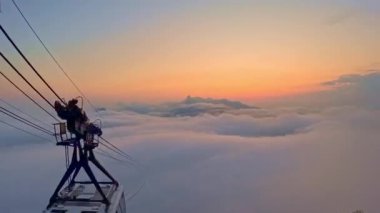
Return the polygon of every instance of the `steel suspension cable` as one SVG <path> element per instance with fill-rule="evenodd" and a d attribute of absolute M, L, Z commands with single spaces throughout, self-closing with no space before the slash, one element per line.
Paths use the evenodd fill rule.
<path fill-rule="evenodd" d="M 30 135 L 33 135 L 31 136 L 37 137 L 44 140 L 50 140 L 46 138 L 33 133 L 25 130 L 21 128 L 11 124 L 2 120 L 0 120 L 0 123 L 4 123 L 3 124 L 18 130 Z"/>
<path fill-rule="evenodd" d="M 135 161 L 132 157 L 120 149 L 104 138 L 102 137 L 100 137 L 102 140 L 111 146 L 115 149 L 122 155 L 128 159 L 132 161 Z"/>
<path fill-rule="evenodd" d="M 116 150 L 112 146 L 108 145 L 107 144 L 100 141 L 98 142 L 106 148 L 124 158 L 126 160 L 122 160 L 115 157 L 111 157 L 118 161 L 124 161 L 122 162 L 130 164 L 134 166 L 139 170 L 141 169 L 145 171 L 147 168 L 142 164 L 136 160 L 132 158 L 128 155 L 124 152 L 122 152 L 126 154 L 126 155 L 123 154 Z M 110 155 L 112 154 L 107 154 Z"/>
<path fill-rule="evenodd" d="M 13 3 L 16 8 L 19 12 L 22 17 L 38 40 L 55 63 L 77 90 L 86 100 L 91 106 L 95 112 L 97 112 L 96 108 L 83 92 L 80 89 L 70 77 L 60 64 L 58 61 L 44 43 L 23 13 L 14 0 L 12 0 Z M 10 37 L 1 25 L 0 26 L 1 30 L 7 38 L 12 44 L 18 52 L 24 59 L 32 69 L 38 76 L 49 88 L 57 97 L 62 102 L 66 104 L 64 100 L 57 94 L 43 78 L 33 66 L 17 46 Z M 103 140 L 115 149 L 118 150 L 113 152 L 117 152 L 121 155 L 132 161 L 136 161 L 133 158 L 115 146 L 107 140 L 103 138 L 102 137 Z"/>
<path fill-rule="evenodd" d="M 51 125 L 47 123 L 27 113 L 22 110 L 16 106 L 1 98 L 0 99 L 1 103 L 2 102 L 16 111 L 30 118 L 35 121 L 45 125 L 48 126 L 49 126 Z"/>
<path fill-rule="evenodd" d="M 49 55 L 58 67 L 81 95 L 83 96 L 96 113 L 97 112 L 96 108 L 89 99 L 75 83 L 68 74 L 63 68 L 58 61 L 47 47 L 40 37 L 38 35 L 14 0 L 11 0 L 33 33 Z M 15 43 L 10 37 L 3 27 L 0 24 L 0 29 L 9 41 L 26 62 L 29 66 L 35 73 L 44 83 L 50 90 L 60 101 L 66 105 L 66 103 L 55 91 L 39 73 L 22 52 Z M 115 152 L 124 157 L 135 164 L 137 162 L 130 156 L 108 141 L 106 139 L 102 138 L 108 144 L 114 148 L 112 148 L 102 143 L 105 146 L 109 149 Z M 51 106 L 54 107 L 46 98 L 27 81 L 27 79 L 23 77 L 11 63 L 6 59 L 4 55 L 0 52 L 1 55 L 8 63 L 23 79 L 31 87 Z M 140 188 L 136 194 L 142 189 Z M 24 93 L 23 91 L 24 95 L 27 95 Z M 57 120 L 54 116 L 52 116 Z M 65 150 L 66 152 L 69 150 Z M 131 196 L 134 197 L 135 195 Z"/>
<path fill-rule="evenodd" d="M 53 108 L 54 108 L 53 104 L 48 101 L 33 85 L 28 81 L 30 80 L 27 80 L 13 64 L 4 56 L 2 52 L 0 52 L 0 55 L 8 64 L 24 81 L 41 97 L 43 99 Z"/>
<path fill-rule="evenodd" d="M 66 77 L 80 94 L 85 98 L 88 103 L 93 109 L 96 113 L 97 111 L 97 110 L 93 103 L 90 100 L 79 87 L 74 81 L 68 74 L 58 61 L 56 58 L 48 48 L 46 44 L 45 44 L 37 33 L 33 26 L 31 25 L 29 21 L 23 13 L 22 11 L 14 0 L 12 0 L 13 3 L 16 8 L 24 20 L 35 36 L 41 44 L 48 54 L 52 59 L 54 62 Z"/>
<path fill-rule="evenodd" d="M 50 134 L 50 133 L 38 128 L 38 127 L 35 126 L 30 124 L 27 122 L 26 122 L 19 118 L 11 114 L 6 112 L 7 111 L 2 111 L 4 110 L 0 109 L 0 113 L 2 113 L 10 117 L 23 123 L 26 125 L 27 125 L 46 134 L 49 134 L 47 135 L 52 136 L 52 134 Z"/>
<path fill-rule="evenodd" d="M 60 122 L 60 120 L 58 119 L 53 115 L 49 112 L 37 102 L 31 97 L 27 94 L 11 80 L 0 70 L 0 74 L 9 82 L 18 90 L 25 96 L 35 104 L 41 109 L 53 118 L 55 121 Z"/>
<path fill-rule="evenodd" d="M 105 150 L 104 150 L 100 147 L 99 147 L 97 152 L 96 153 L 108 158 L 112 159 L 120 163 L 125 163 L 133 165 L 130 161 L 123 160 L 113 156 Z"/>
<path fill-rule="evenodd" d="M 124 163 L 130 164 L 135 166 L 135 164 L 131 163 L 131 162 L 119 159 L 111 155 L 111 154 L 104 150 L 99 147 L 97 152 L 96 153 L 103 156 L 114 160 L 120 163 L 122 163 L 121 165 L 126 166 Z M 130 196 L 125 198 L 126 202 L 130 201 L 139 194 L 142 189 L 143 189 L 146 184 L 146 178 L 144 178 L 145 180 L 143 182 L 134 193 Z M 140 170 L 139 170 L 140 172 L 142 171 Z M 145 176 L 144 173 L 143 175 Z"/>
<path fill-rule="evenodd" d="M 23 120 L 23 121 L 28 123 L 36 128 L 40 129 L 42 131 L 46 132 L 50 134 L 53 134 L 53 132 L 49 131 L 49 130 L 34 123 L 14 113 L 8 110 L 3 107 L 0 106 L 0 110 L 1 110 L 6 113 L 10 114 L 18 118 L 19 119 Z"/>
<path fill-rule="evenodd" d="M 119 152 L 105 143 L 101 142 L 99 142 L 99 143 L 111 151 L 112 151 L 117 154 L 129 161 L 129 163 L 134 164 L 132 165 L 137 165 L 138 163 L 134 160 L 130 159 L 123 155 Z"/>
<path fill-rule="evenodd" d="M 15 43 L 10 37 L 3 27 L 0 24 L 0 29 L 6 37 L 8 40 L 13 46 L 25 61 L 29 66 L 35 73 L 44 83 L 50 90 L 60 101 L 66 105 L 66 103 L 54 90 L 47 82 L 39 73 L 26 57 L 18 47 Z"/>

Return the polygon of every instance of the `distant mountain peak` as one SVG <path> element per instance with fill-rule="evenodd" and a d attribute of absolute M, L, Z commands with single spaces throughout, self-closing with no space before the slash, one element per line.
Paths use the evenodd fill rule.
<path fill-rule="evenodd" d="M 155 116 L 168 117 L 196 116 L 204 114 L 218 115 L 224 113 L 231 112 L 236 110 L 247 109 L 258 109 L 258 107 L 250 106 L 237 101 L 225 99 L 204 98 L 200 97 L 194 97 L 189 95 L 181 101 L 177 102 L 164 103 L 155 105 L 149 104 L 139 104 L 135 103 L 125 104 L 121 104 L 120 106 L 122 110 L 127 110 L 135 112 L 135 113 L 151 115 Z"/>
<path fill-rule="evenodd" d="M 242 102 L 225 99 L 215 99 L 211 98 L 193 97 L 189 95 L 181 102 L 184 104 L 196 104 L 201 103 L 218 104 L 222 105 L 235 109 L 239 109 L 258 108 L 256 107 L 250 106 L 242 103 Z"/>

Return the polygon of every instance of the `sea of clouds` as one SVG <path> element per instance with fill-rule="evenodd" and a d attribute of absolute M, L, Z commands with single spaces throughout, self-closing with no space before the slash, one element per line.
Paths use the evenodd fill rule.
<path fill-rule="evenodd" d="M 100 159 L 117 179 L 124 185 L 127 197 L 131 196 L 143 186 L 140 192 L 127 202 L 127 208 L 129 212 L 149 213 L 154 212 L 258 212 L 306 212 L 310 213 L 329 212 L 352 212 L 359 209 L 365 212 L 376 212 L 380 207 L 378 200 L 380 193 L 378 162 L 380 162 L 380 110 L 377 104 L 380 97 L 373 89 L 378 87 L 380 80 L 378 73 L 372 72 L 353 77 L 342 77 L 337 80 L 323 83 L 331 91 L 320 94 L 310 94 L 309 97 L 319 97 L 326 103 L 313 107 L 299 100 L 295 106 L 269 108 L 257 107 L 232 107 L 225 103 L 211 99 L 198 102 L 180 102 L 151 107 L 146 111 L 131 110 L 130 106 L 117 107 L 113 110 L 109 109 L 101 112 L 103 123 L 104 136 L 141 163 L 142 167 L 138 167 L 99 155 Z M 63 150 L 52 142 L 38 140 L 2 127 L 0 146 L 0 185 L 3 192 L 0 196 L 0 208 L 2 212 L 41 212 L 64 171 Z M 366 94 L 366 97 L 357 97 L 358 94 Z M 360 104 L 353 100 L 362 100 Z M 191 109 L 190 115 L 185 109 Z M 327 100 L 334 100 L 329 104 Z"/>

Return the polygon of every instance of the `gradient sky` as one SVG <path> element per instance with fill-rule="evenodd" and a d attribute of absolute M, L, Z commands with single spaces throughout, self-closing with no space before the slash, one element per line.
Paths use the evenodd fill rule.
<path fill-rule="evenodd" d="M 176 100 L 187 95 L 210 97 L 222 97 L 248 101 L 299 94 L 320 89 L 318 83 L 334 79 L 343 74 L 359 73 L 380 67 L 380 42 L 378 38 L 380 31 L 380 2 L 375 0 L 356 1 L 348 0 L 313 1 L 309 0 L 231 1 L 223 0 L 181 1 L 177 0 L 157 1 L 25 1 L 18 0 L 17 2 L 39 34 L 61 63 L 89 97 L 98 103 L 123 101 L 134 102 L 147 102 Z M 2 0 L 1 23 L 9 32 L 32 61 L 58 90 L 68 98 L 78 95 L 54 65 L 32 34 L 10 1 Z M 26 67 L 14 53 L 2 35 L 0 41 L 1 49 L 20 67 Z M 2 93 L 10 94 L 3 80 L 1 80 Z M 4 63 L 0 62 L 1 69 L 8 73 L 12 72 Z"/>
<path fill-rule="evenodd" d="M 111 0 L 68 0 L 62 1 L 40 0 L 16 0 L 38 33 L 66 70 L 96 106 L 104 106 L 108 108 L 92 115 L 88 105 L 84 107 L 91 120 L 101 118 L 105 138 L 141 163 L 127 165 L 104 157 L 106 167 L 125 187 L 126 196 L 134 196 L 134 201 L 128 200 L 128 212 L 219 212 L 311 212 L 354 212 L 357 208 L 366 212 L 377 212 L 380 207 L 380 171 L 377 166 L 380 161 L 380 40 L 380 0 L 193 0 Z M 44 208 L 47 200 L 64 170 L 63 150 L 57 147 L 51 139 L 48 143 L 0 124 L 0 188 L 8 193 L 0 194 L 0 210 L 6 212 L 37 212 Z M 0 22 L 31 61 L 62 96 L 68 99 L 79 95 L 55 65 L 33 35 L 10 0 L 1 0 Z M 0 98 L 6 100 L 39 119 L 42 126 L 51 129 L 52 119 L 30 103 L 0 76 Z M 0 49 L 51 101 L 55 99 L 15 52 L 0 33 Z M 30 94 L 30 89 L 0 58 L 0 69 Z M 203 99 L 191 99 L 187 102 L 182 101 L 187 95 L 237 100 L 260 108 L 250 108 L 223 100 Z M 23 125 L 3 115 L 0 119 L 37 134 L 36 130 Z M 134 194 L 136 188 L 146 180 L 146 185 L 140 193 Z M 142 174 L 133 165 L 145 165 Z M 54 111 L 34 95 L 47 110 Z"/>

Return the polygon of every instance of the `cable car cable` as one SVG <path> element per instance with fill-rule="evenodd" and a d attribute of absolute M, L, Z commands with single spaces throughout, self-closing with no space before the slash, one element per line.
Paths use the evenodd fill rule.
<path fill-rule="evenodd" d="M 38 76 L 49 88 L 56 96 L 59 99 L 65 104 L 67 104 L 65 102 L 52 88 L 44 79 L 38 72 L 25 56 L 13 41 L 1 25 L 0 24 L 0 29 L 7 38 L 12 44 L 17 51 L 23 58 L 28 64 L 32 69 Z M 25 81 L 45 100 L 48 104 L 54 108 L 54 107 L 39 91 L 35 89 L 33 85 L 31 85 L 27 79 L 17 70 L 5 56 L 0 52 L 0 54 L 3 58 L 24 80 Z M 102 138 L 102 139 L 116 149 L 123 155 L 133 161 L 133 158 L 118 148 L 108 141 L 106 139 Z"/>
<path fill-rule="evenodd" d="M 2 102 L 13 109 L 26 116 L 37 122 L 38 122 L 47 126 L 49 126 L 51 125 L 47 123 L 25 112 L 16 106 L 1 98 L 0 99 L 1 103 Z"/>
<path fill-rule="evenodd" d="M 60 101 L 66 105 L 66 103 L 53 89 L 39 73 L 26 57 L 14 42 L 10 37 L 3 27 L 0 24 L 0 29 L 9 41 L 21 56 L 30 67 L 35 73 L 44 83 L 50 90 Z"/>
<path fill-rule="evenodd" d="M 74 81 L 68 74 L 61 65 L 56 58 L 48 48 L 37 33 L 36 31 L 30 23 L 29 21 L 23 13 L 15 1 L 16 0 L 12 0 L 13 3 L 16 8 L 24 20 L 35 36 L 41 44 L 48 54 L 52 59 L 58 67 L 63 73 L 66 77 L 76 89 L 86 100 L 93 109 L 96 113 L 97 111 L 97 109 L 96 108 L 89 99 Z"/>
<path fill-rule="evenodd" d="M 14 125 L 9 123 L 2 120 L 0 120 L 0 123 L 4 123 L 3 124 L 18 130 L 30 135 L 35 136 L 33 137 L 37 137 L 44 140 L 50 140 L 46 138 L 33 133 L 23 129 Z"/>
<path fill-rule="evenodd" d="M 0 52 L 0 55 L 8 64 L 24 81 L 41 97 L 43 99 L 53 108 L 54 108 L 53 104 L 48 101 L 32 84 L 27 80 L 13 64 L 4 56 L 2 52 Z"/>
<path fill-rule="evenodd" d="M 17 118 L 17 117 L 12 115 L 12 114 L 6 112 L 1 109 L 0 108 L 0 113 L 2 113 L 10 117 L 23 123 L 26 125 L 27 125 L 44 133 L 50 135 L 48 136 L 52 136 L 49 132 L 45 132 L 44 130 L 39 129 L 39 128 L 32 125 L 26 122 L 21 119 Z"/>
<path fill-rule="evenodd" d="M 112 151 L 116 154 L 117 154 L 122 157 L 126 160 L 133 164 L 137 166 L 138 164 L 138 162 L 133 159 L 131 159 L 127 157 L 115 149 L 116 148 L 111 147 L 105 143 L 102 142 L 98 142 L 102 145 Z"/>
<path fill-rule="evenodd" d="M 49 130 L 34 123 L 14 113 L 6 109 L 5 108 L 0 106 L 0 110 L 5 111 L 5 112 L 10 114 L 34 126 L 42 131 L 46 132 L 53 135 L 53 132 L 49 131 Z"/>
<path fill-rule="evenodd" d="M 110 142 L 104 138 L 102 137 L 100 137 L 102 140 L 117 150 L 117 151 L 128 159 L 132 161 L 135 161 L 132 157 L 123 151 L 119 148 L 114 145 Z"/>
<path fill-rule="evenodd" d="M 135 165 L 137 165 L 135 164 L 137 163 L 132 160 L 128 158 L 127 158 L 112 147 L 111 147 L 108 145 L 104 143 L 99 141 L 99 143 L 111 151 L 112 151 L 117 154 L 129 161 L 131 163 Z"/>
<path fill-rule="evenodd" d="M 11 80 L 0 70 L 0 74 L 9 82 L 18 90 L 25 96 L 35 104 L 41 109 L 54 119 L 55 121 L 60 122 L 60 120 L 58 119 L 53 115 L 49 112 L 37 102 L 31 97 L 27 94 Z"/>
<path fill-rule="evenodd" d="M 117 157 L 112 156 L 112 154 L 111 154 L 99 147 L 97 152 L 96 153 L 108 158 L 112 159 L 120 163 L 124 163 L 123 164 L 125 163 L 131 165 L 135 165 L 131 163 L 131 162 L 117 158 Z"/>

